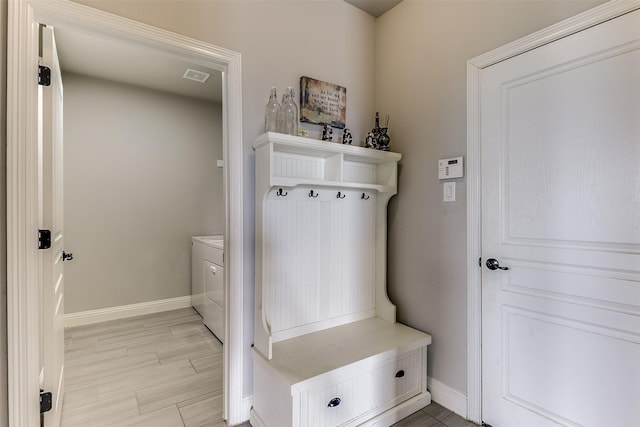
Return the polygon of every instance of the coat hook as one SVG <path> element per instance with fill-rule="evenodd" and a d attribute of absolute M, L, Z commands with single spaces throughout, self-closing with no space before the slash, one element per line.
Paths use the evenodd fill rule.
<path fill-rule="evenodd" d="M 338 192 L 337 194 L 337 198 L 342 199 L 343 199 L 347 196 L 346 195 L 341 193 L 342 192 Z"/>
<path fill-rule="evenodd" d="M 361 199 L 366 200 L 367 200 L 371 197 L 370 196 L 365 194 L 366 193 L 362 193 Z"/>
<path fill-rule="evenodd" d="M 278 196 L 287 196 L 288 194 L 288 192 L 283 192 L 283 189 L 281 188 L 279 188 L 276 194 Z"/>
<path fill-rule="evenodd" d="M 309 194 L 308 195 L 308 196 L 313 198 L 317 198 L 319 195 L 318 193 L 314 193 L 314 190 L 310 190 Z"/>

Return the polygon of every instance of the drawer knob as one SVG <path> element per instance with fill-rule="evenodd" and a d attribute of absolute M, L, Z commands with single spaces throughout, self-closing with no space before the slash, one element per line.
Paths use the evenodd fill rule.
<path fill-rule="evenodd" d="M 404 377 L 405 373 L 405 371 L 404 370 L 400 370 L 396 372 L 395 376 L 396 378 L 400 378 Z"/>
<path fill-rule="evenodd" d="M 330 400 L 327 406 L 330 407 L 336 407 L 341 404 L 341 399 L 338 397 L 337 397 Z"/>

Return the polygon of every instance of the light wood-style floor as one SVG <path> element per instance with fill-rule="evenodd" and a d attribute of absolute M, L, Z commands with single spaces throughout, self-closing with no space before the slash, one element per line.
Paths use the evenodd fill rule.
<path fill-rule="evenodd" d="M 166 427 L 227 427 L 222 418 L 222 344 L 205 328 L 200 317 L 192 308 L 66 329 L 65 334 L 65 394 L 62 416 L 62 427 L 133 426 Z"/>
<path fill-rule="evenodd" d="M 191 308 L 65 329 L 65 394 L 62 416 L 62 427 L 130 427 L 228 427 L 222 418 L 222 345 L 203 324 L 200 316 Z M 395 425 L 399 427 L 470 427 L 475 426 L 436 403 L 432 404 Z M 251 427 L 248 422 L 239 427 Z"/>

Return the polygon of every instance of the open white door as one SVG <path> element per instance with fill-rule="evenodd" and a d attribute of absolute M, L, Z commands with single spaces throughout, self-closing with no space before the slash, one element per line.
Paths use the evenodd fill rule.
<path fill-rule="evenodd" d="M 480 74 L 482 193 L 482 420 L 495 427 L 592 426 L 631 426 L 640 423 L 640 189 L 640 11 L 635 11 L 484 69 Z"/>
<path fill-rule="evenodd" d="M 40 229 L 51 231 L 51 247 L 41 251 L 43 279 L 42 293 L 41 344 L 41 388 L 52 393 L 52 409 L 44 414 L 44 427 L 56 427 L 60 426 L 64 388 L 63 374 L 64 368 L 64 285 L 63 262 L 65 260 L 63 232 L 63 142 L 62 132 L 63 90 L 53 31 L 50 27 L 41 26 L 42 54 L 40 64 L 50 69 L 50 85 L 39 85 L 39 148 L 41 175 L 40 180 Z"/>

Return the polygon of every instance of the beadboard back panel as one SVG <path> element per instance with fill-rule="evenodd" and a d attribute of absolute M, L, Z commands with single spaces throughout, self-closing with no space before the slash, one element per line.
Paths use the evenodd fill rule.
<path fill-rule="evenodd" d="M 386 296 L 386 218 L 388 201 L 397 192 L 397 163 L 402 158 L 399 154 L 269 132 L 259 137 L 253 146 L 256 151 L 256 277 L 254 346 L 270 360 L 273 343 L 375 316 L 395 322 L 395 307 Z"/>
<path fill-rule="evenodd" d="M 374 276 L 375 272 L 375 252 L 376 196 L 371 193 L 366 200 L 362 198 L 362 192 L 340 190 L 332 188 L 314 189 L 310 187 L 302 186 L 279 194 L 279 189 L 270 189 L 264 207 L 263 244 L 270 249 L 264 252 L 263 287 L 269 291 L 265 293 L 265 315 L 272 334 L 314 323 L 351 316 L 367 317 L 373 315 L 375 308 Z"/>
<path fill-rule="evenodd" d="M 288 178 L 304 178 L 321 180 L 326 178 L 325 169 L 328 162 L 323 158 L 311 158 L 294 154 L 286 153 L 281 153 L 274 156 L 273 169 L 274 176 Z"/>

